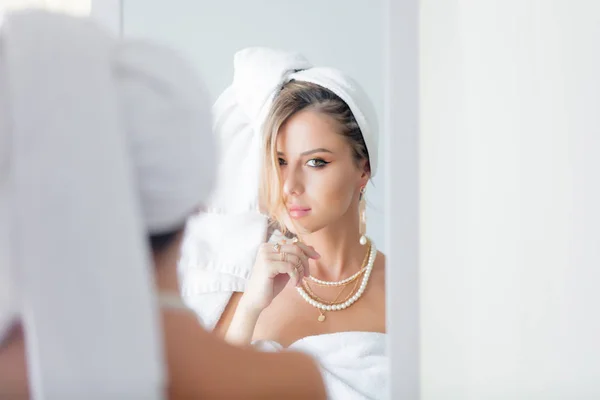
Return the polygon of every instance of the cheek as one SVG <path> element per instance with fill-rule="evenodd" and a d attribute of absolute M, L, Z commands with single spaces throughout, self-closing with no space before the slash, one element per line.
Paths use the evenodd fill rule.
<path fill-rule="evenodd" d="M 312 177 L 317 179 L 311 179 L 310 185 L 307 186 L 311 198 L 321 207 L 329 211 L 340 212 L 344 212 L 349 206 L 352 200 L 354 190 L 352 177 L 349 177 L 347 173 L 339 173 L 342 171 L 332 171 L 329 173 L 323 173 L 316 177 Z"/>

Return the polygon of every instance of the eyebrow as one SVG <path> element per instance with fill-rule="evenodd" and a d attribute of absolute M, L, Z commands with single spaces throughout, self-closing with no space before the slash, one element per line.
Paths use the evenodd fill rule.
<path fill-rule="evenodd" d="M 323 148 L 318 148 L 312 150 L 306 151 L 302 153 L 301 152 L 301 156 L 305 156 L 310 155 L 316 153 L 320 153 L 322 152 L 329 153 L 333 154 L 333 152 L 327 149 Z M 285 153 L 281 152 L 276 153 L 281 156 L 282 155 Z"/>

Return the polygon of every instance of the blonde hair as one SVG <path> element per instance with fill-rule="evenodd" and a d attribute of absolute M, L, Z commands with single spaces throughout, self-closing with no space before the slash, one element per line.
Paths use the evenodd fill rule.
<path fill-rule="evenodd" d="M 289 81 L 281 90 L 274 100 L 263 129 L 264 135 L 264 147 L 260 193 L 260 200 L 261 208 L 267 212 L 274 227 L 279 229 L 285 234 L 287 229 L 281 217 L 282 213 L 285 209 L 285 202 L 282 190 L 280 169 L 276 145 L 277 136 L 281 127 L 294 115 L 303 110 L 312 110 L 323 113 L 334 119 L 339 127 L 338 133 L 346 138 L 352 149 L 354 159 L 357 165 L 363 160 L 367 160 L 367 168 L 369 168 L 369 156 L 365 142 L 358 124 L 348 105 L 339 97 L 328 89 L 312 83 L 297 81 Z"/>

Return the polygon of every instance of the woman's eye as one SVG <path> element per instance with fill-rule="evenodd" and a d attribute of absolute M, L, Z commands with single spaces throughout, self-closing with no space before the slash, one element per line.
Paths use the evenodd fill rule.
<path fill-rule="evenodd" d="M 280 166 L 283 165 L 287 164 L 286 163 L 286 162 L 283 158 L 279 158 L 278 161 Z"/>
<path fill-rule="evenodd" d="M 325 166 L 326 165 L 330 163 L 320 159 L 312 159 L 307 162 L 307 164 L 308 166 L 316 168 L 320 168 Z"/>

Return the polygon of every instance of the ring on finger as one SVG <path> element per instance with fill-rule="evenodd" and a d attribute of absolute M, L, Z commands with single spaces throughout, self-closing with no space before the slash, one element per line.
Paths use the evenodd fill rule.
<path fill-rule="evenodd" d="M 294 267 L 296 271 L 297 271 L 299 275 L 303 275 L 304 269 L 304 267 L 301 260 L 298 260 Z"/>
<path fill-rule="evenodd" d="M 281 249 L 281 247 L 280 243 L 275 243 L 273 246 L 273 251 L 274 249 L 275 253 L 279 253 Z"/>

